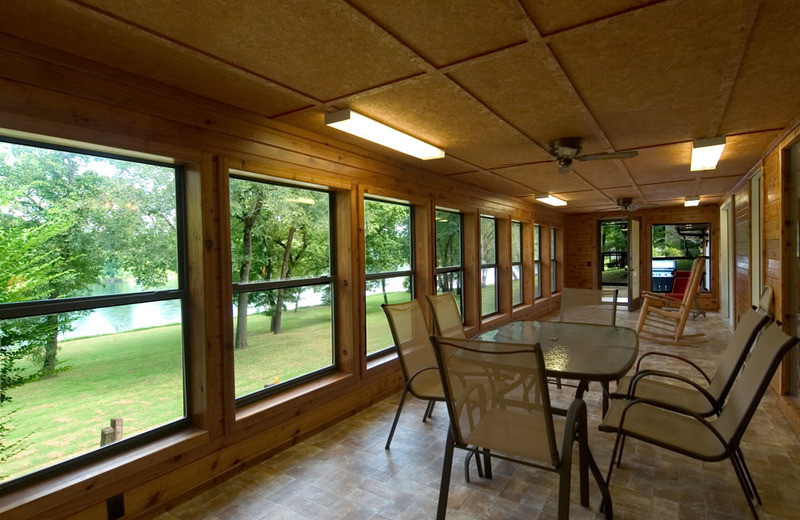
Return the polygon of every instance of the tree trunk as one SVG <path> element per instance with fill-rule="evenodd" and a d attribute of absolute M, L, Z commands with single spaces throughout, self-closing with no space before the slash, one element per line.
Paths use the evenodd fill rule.
<path fill-rule="evenodd" d="M 260 198 L 257 194 L 249 214 L 242 218 L 243 226 L 243 257 L 242 264 L 240 268 L 240 283 L 245 283 L 249 281 L 252 263 L 252 231 L 256 220 L 261 211 L 262 205 Z M 247 347 L 247 309 L 249 297 L 248 293 L 239 293 L 237 300 L 237 323 L 234 344 L 234 349 L 243 349 Z"/>
<path fill-rule="evenodd" d="M 48 327 L 47 337 L 45 341 L 42 372 L 42 377 L 52 377 L 55 373 L 57 361 L 59 321 L 58 315 L 49 315 L 44 318 Z"/>
<path fill-rule="evenodd" d="M 383 296 L 384 304 L 389 304 L 386 289 L 386 281 L 385 279 L 381 279 L 381 285 Z"/>
<path fill-rule="evenodd" d="M 282 244 L 284 248 L 284 252 L 281 269 L 280 280 L 287 280 L 290 266 L 292 243 L 296 229 L 293 225 L 289 230 L 286 242 Z M 285 289 L 279 289 L 277 292 L 276 304 L 271 321 L 271 332 L 278 335 L 281 331 L 281 322 L 284 298 L 284 293 Z"/>

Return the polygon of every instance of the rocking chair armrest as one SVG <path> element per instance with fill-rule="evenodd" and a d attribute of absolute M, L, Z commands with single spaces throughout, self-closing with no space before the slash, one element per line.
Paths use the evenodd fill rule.
<path fill-rule="evenodd" d="M 652 352 L 648 352 L 642 355 L 639 359 L 636 366 L 636 372 L 639 373 L 641 364 L 644 359 L 649 356 L 660 356 L 667 357 L 681 361 L 693 367 L 703 376 L 707 383 L 710 383 L 710 378 L 704 370 L 695 363 L 684 357 L 673 354 L 666 353 L 662 352 Z"/>
<path fill-rule="evenodd" d="M 644 297 L 662 301 L 666 303 L 672 303 L 681 304 L 683 300 L 676 298 L 672 297 L 662 293 L 656 293 L 645 291 L 642 294 Z"/>

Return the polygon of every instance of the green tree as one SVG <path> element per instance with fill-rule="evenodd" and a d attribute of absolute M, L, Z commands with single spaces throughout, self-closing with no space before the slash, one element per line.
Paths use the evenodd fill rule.
<path fill-rule="evenodd" d="M 411 258 L 410 219 L 411 215 L 410 208 L 404 205 L 372 200 L 365 200 L 364 206 L 365 234 L 365 262 L 367 274 L 405 270 L 410 268 Z M 388 299 L 386 289 L 386 279 L 382 278 L 379 282 L 382 290 L 384 302 L 388 304 Z"/>
<path fill-rule="evenodd" d="M 319 276 L 330 272 L 328 195 L 322 192 L 274 185 L 253 181 L 233 178 L 230 182 L 232 256 L 235 282 L 246 283 L 257 279 L 269 281 Z M 264 306 L 270 319 L 270 331 L 276 334 L 281 332 L 282 314 L 289 302 L 299 306 L 301 291 L 281 288 L 274 291 L 237 294 L 237 323 L 234 348 L 246 348 L 248 305 Z"/>
<path fill-rule="evenodd" d="M 39 245 L 42 254 L 53 255 L 52 264 L 61 274 L 45 281 L 42 292 L 31 299 L 52 299 L 90 295 L 90 286 L 100 283 L 104 274 L 126 272 L 133 274 L 141 285 L 154 286 L 166 282 L 167 270 L 176 270 L 177 262 L 173 170 L 131 162 L 102 160 L 85 155 L 18 145 L 5 145 L 0 158 L 0 179 L 6 191 L 0 225 L 3 230 L 44 228 L 54 231 Z M 69 330 L 78 313 L 45 315 L 46 341 L 28 341 L 41 344 L 29 353 L 41 360 L 43 377 L 56 374 L 59 333 Z M 42 332 L 31 329 L 30 335 Z"/>
<path fill-rule="evenodd" d="M 461 222 L 460 215 L 449 212 L 436 211 L 436 267 L 449 267 L 460 266 L 462 262 L 461 253 Z M 453 283 L 456 276 L 452 273 L 436 276 L 437 287 L 440 292 L 452 292 L 454 289 Z"/>

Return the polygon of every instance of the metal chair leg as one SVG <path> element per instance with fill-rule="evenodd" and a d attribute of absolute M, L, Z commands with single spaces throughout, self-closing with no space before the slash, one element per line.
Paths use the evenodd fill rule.
<path fill-rule="evenodd" d="M 454 444 L 452 432 L 448 429 L 442 473 L 438 503 L 437 516 L 437 520 L 445 520 L 446 514 L 453 457 L 454 448 Z"/>
<path fill-rule="evenodd" d="M 386 450 L 390 449 L 390 445 L 398 422 L 404 403 L 406 396 L 408 392 L 408 385 L 406 385 L 402 394 L 394 420 L 385 446 Z"/>

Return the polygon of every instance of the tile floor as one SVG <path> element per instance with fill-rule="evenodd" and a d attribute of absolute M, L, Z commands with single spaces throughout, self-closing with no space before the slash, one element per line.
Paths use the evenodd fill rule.
<path fill-rule="evenodd" d="M 446 411 L 440 404 L 427 424 L 420 421 L 425 403 L 409 397 L 390 451 L 383 448 L 399 397 L 399 393 L 159 516 L 157 520 L 292 520 L 297 519 L 404 520 L 434 518 L 447 424 Z M 615 469 L 610 487 L 616 519 L 704 519 L 713 520 L 752 518 L 729 462 L 703 463 L 629 439 L 621 469 Z M 449 497 L 448 520 L 556 519 L 557 475 L 495 460 L 493 480 L 478 479 L 473 467 L 472 483 L 466 484 L 463 474 L 463 456 L 457 450 Z M 775 405 L 774 398 L 768 392 L 746 434 L 743 450 L 765 504 L 758 510 L 762 520 L 800 519 L 800 443 Z M 666 347 L 642 341 L 639 352 L 666 348 L 695 360 L 711 372 L 730 335 L 718 315 L 711 313 L 689 324 L 689 329 L 705 332 L 710 342 L 700 347 Z M 585 396 L 590 412 L 590 443 L 595 458 L 605 472 L 615 438 L 595 429 L 600 419 L 600 391 L 595 387 Z M 581 508 L 576 492 L 578 487 L 573 471 L 571 518 L 598 519 L 599 492 L 592 481 L 591 508 Z M 572 389 L 553 390 L 553 404 L 568 403 Z M 638 315 L 620 311 L 617 324 L 632 327 Z M 671 362 L 659 366 L 670 369 Z"/>

